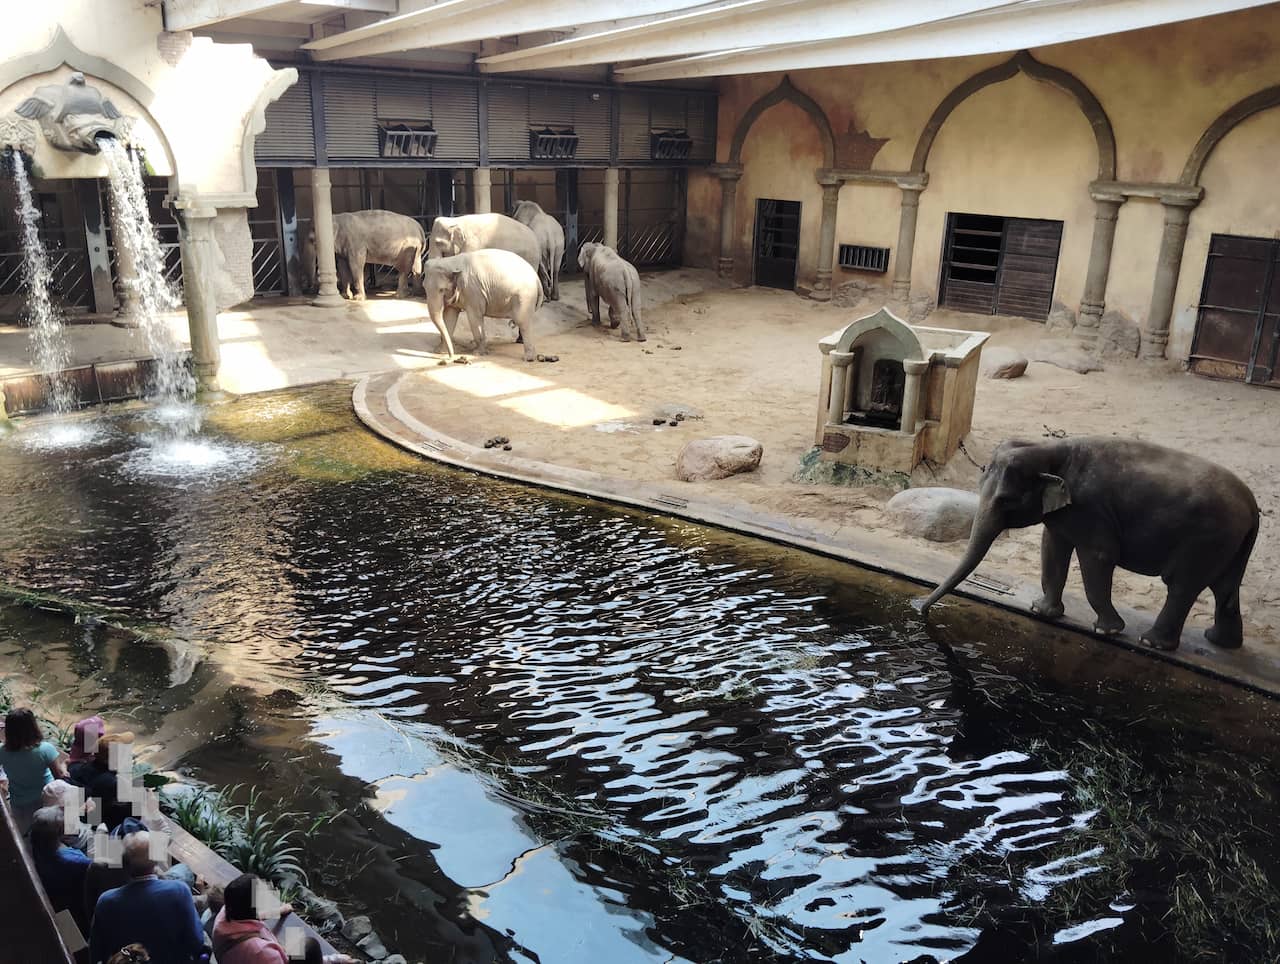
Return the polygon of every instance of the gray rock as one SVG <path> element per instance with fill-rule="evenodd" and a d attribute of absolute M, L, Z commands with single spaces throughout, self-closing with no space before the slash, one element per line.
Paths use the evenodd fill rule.
<path fill-rule="evenodd" d="M 680 480 L 692 482 L 720 479 L 736 474 L 755 470 L 761 461 L 763 450 L 761 443 L 754 439 L 743 436 L 716 436 L 691 441 L 685 445 L 679 454 L 676 465 L 676 475 Z"/>
<path fill-rule="evenodd" d="M 1012 379 L 1020 377 L 1025 373 L 1029 360 L 1015 349 L 1004 347 L 994 348 L 984 348 L 981 355 L 980 371 L 985 377 L 993 379 Z"/>
<path fill-rule="evenodd" d="M 388 956 L 387 950 L 376 933 L 370 933 L 355 944 L 372 961 L 384 961 Z"/>
<path fill-rule="evenodd" d="M 914 324 L 924 321 L 936 308 L 936 300 L 931 293 L 926 292 L 911 295 L 908 306 L 908 322 Z"/>
<path fill-rule="evenodd" d="M 1076 313 L 1062 302 L 1055 300 L 1046 322 L 1046 329 L 1056 332 L 1069 332 L 1075 328 L 1077 319 Z"/>
<path fill-rule="evenodd" d="M 832 294 L 831 303 L 839 307 L 855 307 L 868 298 L 873 296 L 879 299 L 883 299 L 885 292 L 883 286 L 874 282 L 862 279 L 853 279 L 838 286 Z"/>
<path fill-rule="evenodd" d="M 345 938 L 358 944 L 362 940 L 372 934 L 373 929 L 369 916 L 361 915 L 346 920 L 342 928 L 342 933 Z"/>
<path fill-rule="evenodd" d="M 978 507 L 978 494 L 968 491 L 942 487 L 910 488 L 891 497 L 885 509 L 905 533 L 934 541 L 945 542 L 967 539 Z"/>
<path fill-rule="evenodd" d="M 1097 352 L 1100 358 L 1134 358 L 1138 357 L 1141 341 L 1141 333 L 1138 324 L 1122 312 L 1112 310 L 1104 313 L 1099 326 L 1097 341 Z"/>
<path fill-rule="evenodd" d="M 703 419 L 704 413 L 695 406 L 677 402 L 665 404 L 654 409 L 654 419 L 670 420 L 679 418 L 686 419 Z"/>
<path fill-rule="evenodd" d="M 1095 356 L 1079 346 L 1064 342 L 1047 342 L 1039 345 L 1032 351 L 1031 361 L 1048 364 L 1082 374 L 1103 370 L 1104 366 Z"/>
<path fill-rule="evenodd" d="M 342 916 L 336 902 L 320 897 L 308 888 L 300 887 L 299 892 L 304 902 L 309 917 L 320 922 L 325 922 Z"/>
<path fill-rule="evenodd" d="M 392 954 L 384 959 L 383 964 L 407 964 L 406 958 L 399 954 Z"/>

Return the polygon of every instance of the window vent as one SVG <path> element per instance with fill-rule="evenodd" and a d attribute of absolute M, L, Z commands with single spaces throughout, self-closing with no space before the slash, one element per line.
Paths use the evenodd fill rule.
<path fill-rule="evenodd" d="M 578 145 L 578 137 L 573 128 L 556 128 L 530 129 L 530 159 L 571 159 L 575 157 Z"/>
<path fill-rule="evenodd" d="M 883 273 L 887 271 L 890 251 L 888 247 L 875 247 L 862 245 L 843 244 L 839 245 L 839 267 L 847 269 L 870 271 Z"/>
<path fill-rule="evenodd" d="M 650 145 L 651 149 L 650 154 L 652 160 L 687 160 L 690 156 L 693 142 L 687 131 L 682 129 L 676 130 L 651 130 Z"/>
<path fill-rule="evenodd" d="M 437 139 L 437 133 L 431 124 L 398 122 L 394 121 L 379 121 L 378 126 L 380 155 L 385 158 L 430 158 L 434 155 Z"/>

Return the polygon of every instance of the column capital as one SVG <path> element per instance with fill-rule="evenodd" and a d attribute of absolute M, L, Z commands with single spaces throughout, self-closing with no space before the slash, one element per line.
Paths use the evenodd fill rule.
<path fill-rule="evenodd" d="M 902 363 L 906 374 L 914 376 L 919 376 L 924 374 L 928 369 L 930 365 L 930 361 L 923 359 L 904 359 Z"/>
<path fill-rule="evenodd" d="M 820 170 L 815 173 L 817 183 L 825 189 L 835 188 L 837 189 L 842 185 L 843 181 L 839 176 L 828 170 Z"/>
<path fill-rule="evenodd" d="M 744 168 L 742 164 L 714 164 L 707 168 L 708 172 L 722 180 L 736 182 L 743 176 Z"/>
<path fill-rule="evenodd" d="M 1122 193 L 1113 191 L 1101 190 L 1091 187 L 1090 192 L 1091 198 L 1101 206 L 1105 205 L 1110 208 L 1113 213 L 1117 211 L 1119 206 L 1128 200 L 1128 196 Z"/>
<path fill-rule="evenodd" d="M 835 367 L 846 367 L 850 365 L 855 355 L 851 352 L 844 352 L 833 350 L 828 353 L 832 363 Z"/>

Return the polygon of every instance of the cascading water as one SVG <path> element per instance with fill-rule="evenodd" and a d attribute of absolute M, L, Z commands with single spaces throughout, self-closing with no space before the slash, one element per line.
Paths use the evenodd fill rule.
<path fill-rule="evenodd" d="M 75 408 L 75 399 L 64 373 L 70 364 L 71 354 L 64 327 L 62 314 L 51 298 L 50 287 L 52 275 L 49 259 L 39 232 L 40 215 L 35 206 L 31 184 L 22 155 L 15 151 L 10 155 L 17 195 L 17 210 L 22 231 L 23 275 L 27 289 L 27 309 L 30 322 L 30 341 L 33 360 L 38 370 L 50 379 L 50 406 L 55 413 L 66 414 Z"/>
<path fill-rule="evenodd" d="M 134 275 L 121 280 L 132 295 L 136 319 L 156 364 L 152 392 L 158 403 L 158 414 L 176 435 L 185 435 L 199 428 L 199 415 L 191 401 L 196 385 L 180 356 L 178 344 L 164 314 L 180 306 L 181 296 L 164 276 L 165 258 L 149 215 L 139 158 L 123 144 L 110 136 L 97 140 L 108 167 L 115 244 L 126 251 L 134 265 Z"/>

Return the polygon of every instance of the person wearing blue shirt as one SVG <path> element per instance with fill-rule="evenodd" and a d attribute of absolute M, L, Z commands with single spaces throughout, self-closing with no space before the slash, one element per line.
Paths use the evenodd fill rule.
<path fill-rule="evenodd" d="M 125 838 L 122 862 L 128 881 L 125 885 L 106 892 L 98 899 L 91 926 L 90 949 L 92 964 L 101 964 L 124 946 L 135 943 L 142 944 L 149 952 L 151 964 L 189 964 L 200 959 L 205 949 L 204 933 L 198 918 L 190 890 L 184 882 L 157 877 L 155 862 L 150 855 L 150 833 L 138 832 Z"/>
<path fill-rule="evenodd" d="M 63 812 L 60 807 L 46 807 L 36 811 L 30 832 L 31 854 L 39 878 L 54 911 L 69 911 L 83 933 L 89 930 L 84 899 L 84 886 L 87 869 L 91 861 L 85 853 L 63 844 L 62 839 L 65 827 Z"/>
<path fill-rule="evenodd" d="M 26 708 L 15 708 L 6 715 L 3 745 L 0 749 L 0 769 L 4 770 L 8 785 L 10 803 L 20 833 L 27 833 L 34 813 L 41 805 L 41 791 L 54 777 L 65 778 L 67 774 L 63 761 L 64 756 L 52 743 L 45 741 L 32 711 Z"/>

